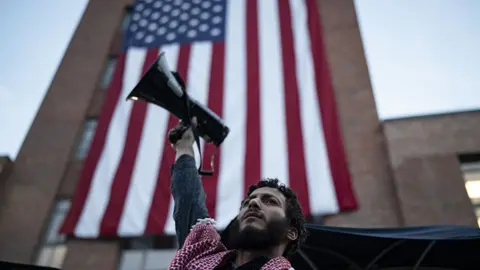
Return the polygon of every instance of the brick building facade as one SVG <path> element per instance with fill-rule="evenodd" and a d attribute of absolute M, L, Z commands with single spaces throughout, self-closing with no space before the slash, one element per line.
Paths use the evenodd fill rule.
<path fill-rule="evenodd" d="M 359 203 L 358 211 L 327 217 L 323 220 L 326 225 L 367 227 L 420 225 L 446 223 L 476 226 L 475 203 L 475 180 L 480 180 L 480 115 L 480 111 L 420 117 L 381 122 L 378 118 L 353 0 L 318 0 L 325 42 L 338 108 L 338 112 L 352 180 Z M 121 269 L 127 257 L 138 259 L 142 252 L 128 252 L 124 250 L 141 250 L 153 247 L 161 250 L 162 244 L 150 239 L 145 241 L 105 240 L 92 241 L 68 240 L 54 233 L 69 206 L 89 143 L 96 125 L 116 56 L 120 51 L 122 27 L 126 25 L 129 0 L 90 0 L 88 5 L 21 149 L 9 176 L 0 183 L 1 200 L 0 217 L 0 260 L 55 265 L 67 270 L 86 269 Z M 143 269 L 148 269 L 147 264 L 156 264 L 156 269 L 162 269 L 158 262 L 171 255 L 171 249 L 152 258 L 142 257 Z M 465 179 L 470 180 L 471 192 L 465 189 Z"/>

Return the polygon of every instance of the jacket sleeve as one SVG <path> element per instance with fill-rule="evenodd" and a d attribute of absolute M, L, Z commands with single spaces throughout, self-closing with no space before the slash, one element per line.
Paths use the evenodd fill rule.
<path fill-rule="evenodd" d="M 199 220 L 208 218 L 208 212 L 205 203 L 206 196 L 196 167 L 195 160 L 192 156 L 186 155 L 182 155 L 176 162 L 172 169 L 171 186 L 171 190 L 174 202 L 174 211 L 173 215 L 175 223 L 176 232 L 179 249 L 183 246 L 184 242 L 192 227 Z"/>

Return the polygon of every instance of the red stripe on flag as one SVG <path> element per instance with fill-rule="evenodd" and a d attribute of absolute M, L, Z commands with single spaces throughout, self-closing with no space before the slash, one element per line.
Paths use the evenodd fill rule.
<path fill-rule="evenodd" d="M 261 149 L 260 145 L 261 141 L 260 112 L 260 85 L 259 70 L 260 66 L 259 59 L 258 8 L 258 0 L 247 0 L 246 17 L 246 74 L 247 84 L 246 129 L 246 135 L 244 177 L 244 194 L 248 191 L 248 186 L 255 184 L 260 180 L 261 174 Z"/>
<path fill-rule="evenodd" d="M 308 16 L 308 24 L 313 61 L 315 72 L 315 77 L 317 89 L 317 93 L 327 149 L 332 176 L 337 196 L 338 205 L 341 211 L 351 209 L 357 208 L 357 202 L 353 191 L 341 134 L 338 121 L 335 96 L 332 88 L 331 81 L 320 24 L 320 17 L 318 13 L 318 8 L 315 0 L 306 0 Z"/>
<path fill-rule="evenodd" d="M 219 42 L 217 43 L 213 43 L 211 63 L 210 78 L 209 86 L 208 107 L 210 109 L 214 112 L 222 119 L 223 109 L 224 83 L 225 49 L 224 42 Z M 214 174 L 203 181 L 203 185 L 206 195 L 206 204 L 210 217 L 215 217 L 216 209 L 217 192 L 219 172 L 220 149 L 217 149 L 214 165 Z M 212 144 L 205 144 L 202 163 L 204 167 L 210 166 L 211 157 L 216 147 Z"/>
<path fill-rule="evenodd" d="M 61 228 L 61 232 L 70 235 L 74 234 L 76 226 L 82 212 L 88 196 L 95 171 L 104 147 L 110 123 L 114 113 L 115 109 L 120 97 L 123 84 L 123 76 L 125 68 L 126 54 L 124 53 L 118 57 L 114 74 L 110 85 L 106 94 L 106 99 L 102 109 L 94 137 L 91 144 L 87 158 L 85 160 L 81 174 L 78 181 L 75 196 L 72 202 L 71 208 Z"/>
<path fill-rule="evenodd" d="M 300 112 L 300 102 L 296 70 L 295 51 L 293 41 L 293 35 L 290 6 L 288 1 L 278 0 L 279 16 L 282 54 L 283 62 L 283 69 L 285 112 L 287 131 L 288 162 L 289 174 L 289 185 L 297 194 L 299 202 L 305 215 L 309 215 L 310 211 L 309 198 L 304 150 L 302 128 Z"/>
<path fill-rule="evenodd" d="M 156 185 L 148 217 L 146 228 L 146 233 L 153 234 L 162 234 L 164 231 L 165 225 L 169 210 L 171 193 L 170 192 L 171 173 L 170 169 L 175 160 L 175 152 L 168 139 L 168 132 L 177 125 L 178 119 L 174 116 L 170 114 L 169 116 L 166 133 L 163 135 L 164 141 L 163 151 Z M 177 65 L 177 70 L 187 85 L 189 63 L 190 59 L 191 45 L 182 45 L 180 47 Z"/>
<path fill-rule="evenodd" d="M 133 107 L 130 115 L 124 149 L 113 180 L 110 192 L 110 198 L 102 220 L 100 226 L 100 235 L 105 236 L 116 236 L 119 224 L 128 192 L 135 163 L 143 131 L 144 122 L 147 110 L 147 103 L 142 101 L 138 101 L 133 103 Z M 156 59 L 158 55 L 158 49 L 149 49 L 146 54 L 142 70 L 142 77 Z"/>

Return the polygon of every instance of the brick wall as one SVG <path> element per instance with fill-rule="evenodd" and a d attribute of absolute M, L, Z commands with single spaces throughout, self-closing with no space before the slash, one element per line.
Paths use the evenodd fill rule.
<path fill-rule="evenodd" d="M 359 210 L 330 217 L 325 220 L 326 224 L 340 226 L 397 226 L 401 224 L 394 186 L 388 162 L 388 158 L 384 136 L 377 114 L 376 108 L 358 24 L 353 0 L 318 0 L 326 50 L 332 78 L 349 166 L 354 188 L 359 202 Z"/>
<path fill-rule="evenodd" d="M 397 120 L 385 121 L 384 128 L 387 139 L 391 164 L 405 225 L 422 225 L 446 223 L 476 226 L 476 221 L 471 203 L 465 190 L 464 181 L 460 166 L 459 156 L 463 154 L 480 154 L 480 111 L 473 111 L 452 114 L 436 115 Z"/>
<path fill-rule="evenodd" d="M 0 156 L 0 186 L 3 182 L 4 184 L 6 180 L 10 174 L 13 168 L 13 163 L 8 156 Z"/>
<path fill-rule="evenodd" d="M 10 175 L 13 169 L 13 165 L 15 164 L 11 161 L 9 157 L 5 156 L 1 156 L 0 159 L 0 215 L 1 215 L 3 208 L 4 203 L 4 199 L 6 195 L 6 185 L 7 179 Z"/>

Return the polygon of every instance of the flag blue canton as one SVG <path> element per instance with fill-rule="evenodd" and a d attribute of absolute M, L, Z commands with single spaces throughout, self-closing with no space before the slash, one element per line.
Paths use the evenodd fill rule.
<path fill-rule="evenodd" d="M 180 44 L 204 41 L 219 41 L 224 40 L 225 36 L 226 6 L 226 0 L 137 0 L 134 5 L 129 25 L 125 35 L 124 48 L 133 47 L 142 47 L 151 48 L 174 43 L 180 43 Z"/>

